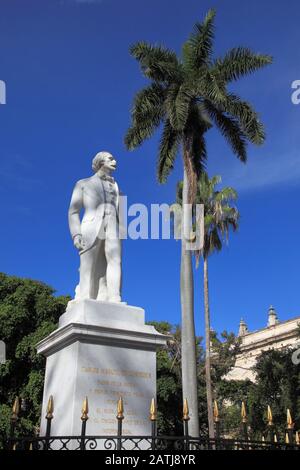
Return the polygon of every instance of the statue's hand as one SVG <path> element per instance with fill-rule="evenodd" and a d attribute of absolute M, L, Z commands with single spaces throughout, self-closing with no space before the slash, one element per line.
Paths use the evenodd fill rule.
<path fill-rule="evenodd" d="M 80 251 L 84 249 L 84 245 L 85 245 L 81 235 L 79 234 L 74 237 L 74 246 Z"/>

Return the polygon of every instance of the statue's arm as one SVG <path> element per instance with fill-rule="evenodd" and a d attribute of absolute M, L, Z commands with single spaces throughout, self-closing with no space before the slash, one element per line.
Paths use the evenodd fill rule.
<path fill-rule="evenodd" d="M 78 235 L 81 236 L 81 231 L 80 212 L 83 207 L 83 194 L 82 185 L 79 181 L 75 186 L 73 191 L 71 200 L 68 213 L 69 227 L 73 241 L 77 234 Z"/>

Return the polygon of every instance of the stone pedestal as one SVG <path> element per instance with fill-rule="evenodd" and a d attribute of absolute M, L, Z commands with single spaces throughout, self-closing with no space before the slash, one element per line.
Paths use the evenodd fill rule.
<path fill-rule="evenodd" d="M 166 344 L 167 337 L 158 333 L 153 326 L 145 325 L 145 317 L 143 309 L 123 304 L 84 300 L 85 301 L 71 302 L 67 312 L 60 317 L 59 328 L 38 344 L 37 348 L 39 353 L 47 357 L 40 435 L 45 435 L 46 427 L 45 418 L 48 398 L 52 394 L 54 402 L 54 409 L 51 432 L 51 436 L 80 435 L 81 427 L 81 410 L 83 401 L 86 395 L 89 401 L 89 419 L 87 423 L 87 435 L 116 435 L 117 429 L 116 411 L 118 398 L 122 396 L 124 403 L 123 435 L 150 435 L 149 408 L 151 399 L 156 396 L 156 348 Z"/>

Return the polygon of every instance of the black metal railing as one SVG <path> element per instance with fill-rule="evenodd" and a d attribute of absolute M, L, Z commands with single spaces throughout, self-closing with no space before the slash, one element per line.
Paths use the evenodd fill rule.
<path fill-rule="evenodd" d="M 116 426 L 115 435 L 90 436 L 86 434 L 89 409 L 87 396 L 83 402 L 81 418 L 81 434 L 77 436 L 51 436 L 51 427 L 53 418 L 54 406 L 52 395 L 48 402 L 46 416 L 46 427 L 45 436 L 16 437 L 16 433 L 19 413 L 19 399 L 15 400 L 12 410 L 10 431 L 9 436 L 1 439 L 1 449 L 8 450 L 28 450 L 32 451 L 39 450 L 107 450 L 118 451 L 125 450 L 130 451 L 137 450 L 168 451 L 172 450 L 183 451 L 214 450 L 300 450 L 299 436 L 298 432 L 294 432 L 294 424 L 289 410 L 287 410 L 287 427 L 284 442 L 279 442 L 274 429 L 271 407 L 267 411 L 267 426 L 266 435 L 260 440 L 249 440 L 246 409 L 242 403 L 241 420 L 241 439 L 223 438 L 221 434 L 220 420 L 217 402 L 214 403 L 215 438 L 211 439 L 204 437 L 192 437 L 189 433 L 189 414 L 188 401 L 184 400 L 182 417 L 183 425 L 183 434 L 179 436 L 170 436 L 158 435 L 157 428 L 157 410 L 155 400 L 152 399 L 150 407 L 151 435 L 147 436 L 143 435 L 123 435 L 124 405 L 121 397 L 117 403 Z"/>
<path fill-rule="evenodd" d="M 3 449 L 16 451 L 21 450 L 48 450 L 108 450 L 113 451 L 124 450 L 129 451 L 140 450 L 170 451 L 174 450 L 178 451 L 219 450 L 300 450 L 299 444 L 276 443 L 268 441 L 249 441 L 234 439 L 223 439 L 193 438 L 189 436 L 145 436 L 84 436 L 86 437 L 78 436 L 54 436 L 50 438 L 42 437 L 36 437 L 10 438 L 4 443 Z"/>

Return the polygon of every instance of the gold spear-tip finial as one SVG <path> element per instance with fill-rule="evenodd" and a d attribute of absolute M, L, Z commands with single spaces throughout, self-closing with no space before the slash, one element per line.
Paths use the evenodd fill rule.
<path fill-rule="evenodd" d="M 247 416 L 245 404 L 246 403 L 242 402 L 241 410 L 241 414 L 242 422 L 245 423 L 247 422 Z"/>
<path fill-rule="evenodd" d="M 184 421 L 188 421 L 190 420 L 189 411 L 188 401 L 186 397 L 184 400 L 183 407 L 183 419 Z"/>
<path fill-rule="evenodd" d="M 287 409 L 287 428 L 289 429 L 293 429 L 294 425 L 291 415 L 290 411 L 291 410 Z"/>
<path fill-rule="evenodd" d="M 267 413 L 268 425 L 271 426 L 273 425 L 273 419 L 271 407 L 268 405 L 267 409 Z"/>
<path fill-rule="evenodd" d="M 46 412 L 46 419 L 51 419 L 53 418 L 54 404 L 53 397 L 51 394 L 50 397 L 49 396 Z"/>
<path fill-rule="evenodd" d="M 16 397 L 13 404 L 12 409 L 12 414 L 11 419 L 14 421 L 16 421 L 18 418 L 20 407 L 19 397 Z"/>
<path fill-rule="evenodd" d="M 50 395 L 47 405 L 46 413 L 46 419 L 52 419 L 53 417 L 54 406 L 53 397 L 54 396 Z"/>
<path fill-rule="evenodd" d="M 82 413 L 81 420 L 83 421 L 87 421 L 89 419 L 88 416 L 89 409 L 88 402 L 88 397 L 86 396 L 83 402 L 82 409 Z"/>
<path fill-rule="evenodd" d="M 290 443 L 289 436 L 287 432 L 285 435 L 285 443 L 288 444 Z"/>
<path fill-rule="evenodd" d="M 278 441 L 277 436 L 278 435 L 274 434 L 274 442 L 277 443 Z"/>
<path fill-rule="evenodd" d="M 213 408 L 214 421 L 217 422 L 219 421 L 219 414 L 218 405 L 216 400 L 214 400 L 214 410 Z"/>
<path fill-rule="evenodd" d="M 150 414 L 149 419 L 152 421 L 156 421 L 157 419 L 157 410 L 155 400 L 156 399 L 152 398 L 150 406 Z"/>
<path fill-rule="evenodd" d="M 122 397 L 120 397 L 117 404 L 117 419 L 121 419 L 120 420 L 124 419 L 124 410 L 123 401 Z"/>
<path fill-rule="evenodd" d="M 300 445 L 300 440 L 299 431 L 296 431 L 295 436 L 295 441 L 297 445 Z"/>

